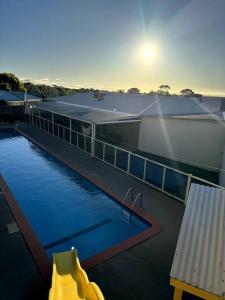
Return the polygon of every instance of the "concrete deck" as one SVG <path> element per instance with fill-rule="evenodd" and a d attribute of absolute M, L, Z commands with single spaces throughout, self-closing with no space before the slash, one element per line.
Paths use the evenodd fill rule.
<path fill-rule="evenodd" d="M 119 197 L 123 197 L 129 187 L 133 187 L 136 192 L 143 191 L 144 201 L 144 209 L 149 212 L 160 222 L 163 227 L 161 232 L 157 235 L 146 241 L 94 267 L 88 271 L 89 278 L 98 284 L 107 300 L 143 300 L 147 299 L 156 300 L 164 300 L 173 298 L 173 290 L 169 284 L 169 275 L 184 211 L 184 205 L 179 202 L 133 178 L 120 171 L 115 169 L 96 159 L 91 160 L 90 156 L 68 144 L 32 126 L 22 123 L 19 127 L 23 132 L 35 139 L 41 144 L 47 147 L 53 153 L 63 156 L 68 163 L 76 162 L 77 165 L 96 181 L 101 183 Z M 32 270 L 30 277 L 33 281 L 40 280 L 37 274 Z M 23 299 L 12 295 L 12 296 L 5 299 Z M 29 257 L 29 264 L 34 267 L 31 257 Z M 13 270 L 13 265 L 8 268 L 10 277 L 10 269 Z M 25 253 L 28 249 L 20 250 Z M 18 289 L 18 293 L 24 288 Z M 14 249 L 12 255 L 16 254 Z M 20 286 L 24 286 L 23 281 Z M 7 254 L 7 260 L 10 258 Z"/>
<path fill-rule="evenodd" d="M 20 231 L 16 231 L 15 220 L 10 211 L 5 198 L 0 189 L 0 262 L 0 300 L 14 300 L 47 299 L 48 291 L 48 286 L 41 277 L 39 272 Z M 14 223 L 11 227 L 6 225 Z"/>

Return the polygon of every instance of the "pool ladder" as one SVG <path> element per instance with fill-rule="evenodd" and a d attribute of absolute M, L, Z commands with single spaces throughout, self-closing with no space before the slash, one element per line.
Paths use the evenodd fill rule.
<path fill-rule="evenodd" d="M 123 199 L 122 203 L 126 203 L 125 202 L 130 194 L 131 194 L 131 200 L 129 201 L 131 205 L 129 211 L 124 207 L 122 205 L 121 209 L 121 213 L 122 217 L 123 217 L 130 222 L 131 220 L 132 214 L 131 210 L 133 209 L 139 199 L 139 209 L 143 209 L 143 193 L 141 192 L 139 192 L 136 196 L 134 200 L 134 191 L 132 187 L 130 188 L 129 188 Z"/>

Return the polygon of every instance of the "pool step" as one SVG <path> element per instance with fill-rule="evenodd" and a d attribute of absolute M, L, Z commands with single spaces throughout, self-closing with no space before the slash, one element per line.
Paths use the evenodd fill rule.
<path fill-rule="evenodd" d="M 124 208 L 122 208 L 121 211 L 121 216 L 127 221 L 131 222 L 131 212 Z"/>

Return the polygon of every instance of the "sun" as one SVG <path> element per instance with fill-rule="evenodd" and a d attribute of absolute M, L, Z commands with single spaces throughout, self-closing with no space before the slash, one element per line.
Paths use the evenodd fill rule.
<path fill-rule="evenodd" d="M 141 56 L 142 60 L 146 61 L 147 62 L 152 62 L 156 60 L 157 58 L 157 51 L 156 47 L 152 45 L 147 45 L 149 46 L 144 46 L 141 50 Z"/>
<path fill-rule="evenodd" d="M 154 53 L 153 54 L 153 50 L 150 48 L 145 48 L 143 52 L 144 57 L 148 59 L 148 58 L 152 58 Z"/>

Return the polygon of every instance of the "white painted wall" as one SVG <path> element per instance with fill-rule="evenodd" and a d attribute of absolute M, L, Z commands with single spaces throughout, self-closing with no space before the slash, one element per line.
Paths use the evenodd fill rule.
<path fill-rule="evenodd" d="M 209 167 L 220 168 L 223 154 L 225 137 L 225 128 L 223 123 L 221 122 L 210 120 L 203 120 L 166 118 L 146 117 L 142 120 L 140 127 L 139 144 L 139 150 L 148 152 L 186 163 L 204 168 L 210 170 L 214 170 Z M 224 167 L 225 165 L 225 156 L 224 158 Z"/>

